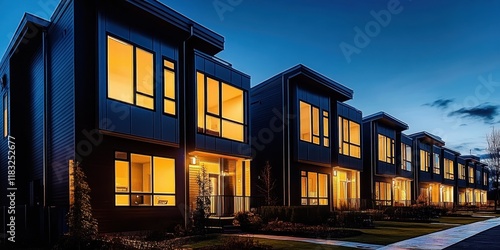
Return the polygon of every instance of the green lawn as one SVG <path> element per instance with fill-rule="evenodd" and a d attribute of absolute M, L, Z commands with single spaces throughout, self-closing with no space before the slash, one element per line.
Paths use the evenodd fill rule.
<path fill-rule="evenodd" d="M 366 243 L 385 245 L 431 233 L 447 229 L 456 226 L 450 224 L 467 224 L 487 219 L 489 218 L 463 217 L 441 217 L 435 221 L 437 222 L 446 224 L 436 224 L 417 222 L 406 222 L 384 221 L 375 221 L 374 224 L 375 228 L 367 229 L 360 229 L 363 233 L 362 235 L 340 239 L 342 240 Z"/>
<path fill-rule="evenodd" d="M 431 233 L 442 230 L 454 227 L 457 224 L 462 225 L 485 220 L 490 218 L 468 217 L 441 217 L 435 221 L 439 223 L 406 222 L 384 221 L 374 221 L 374 228 L 366 229 L 355 229 L 363 232 L 362 235 L 338 239 L 337 240 L 374 244 L 385 245 Z M 318 249 L 352 249 L 350 248 L 335 246 L 328 246 L 302 242 L 272 240 L 266 239 L 254 238 L 261 243 L 273 246 L 273 249 L 309 249 L 313 248 Z M 220 243 L 223 236 L 216 236 L 215 238 L 187 245 L 184 247 L 190 247 L 194 249 L 201 247 Z"/>
<path fill-rule="evenodd" d="M 270 245 L 275 249 L 298 249 L 296 250 L 303 249 L 322 249 L 326 250 L 333 249 L 353 249 L 351 248 L 336 246 L 320 245 L 316 244 L 303 242 L 293 241 L 285 241 L 265 239 L 257 238 L 253 238 L 261 244 Z M 207 246 L 220 244 L 223 238 L 228 236 L 217 235 L 215 238 L 191 244 L 185 245 L 182 247 L 195 249 Z M 234 237 L 240 237 L 235 235 Z"/>

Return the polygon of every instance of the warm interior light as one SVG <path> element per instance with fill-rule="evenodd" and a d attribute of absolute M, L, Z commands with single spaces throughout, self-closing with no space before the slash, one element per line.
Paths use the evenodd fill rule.
<path fill-rule="evenodd" d="M 333 173 L 334 176 L 337 176 L 337 170 L 334 170 Z"/>
<path fill-rule="evenodd" d="M 190 164 L 193 165 L 197 165 L 198 160 L 196 156 L 192 156 L 194 157 L 190 157 Z"/>

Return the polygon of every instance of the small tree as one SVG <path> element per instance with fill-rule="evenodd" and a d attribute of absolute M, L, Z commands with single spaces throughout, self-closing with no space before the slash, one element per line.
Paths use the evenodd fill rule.
<path fill-rule="evenodd" d="M 69 236 L 78 243 L 93 240 L 98 232 L 98 225 L 97 220 L 93 218 L 89 192 L 91 192 L 90 188 L 86 180 L 86 176 L 78 162 L 72 162 L 70 166 L 72 170 L 71 176 L 73 180 L 69 181 L 73 191 L 73 197 L 67 217 L 69 229 Z"/>
<path fill-rule="evenodd" d="M 493 182 L 494 194 L 495 203 L 494 205 L 496 210 L 500 204 L 499 205 L 500 197 L 499 187 L 500 179 L 500 130 L 496 130 L 493 126 L 491 133 L 486 136 L 488 148 L 487 149 L 488 158 L 486 160 L 487 163 L 491 172 Z"/>
<path fill-rule="evenodd" d="M 272 176 L 272 168 L 268 161 L 266 161 L 266 164 L 262 170 L 259 176 L 259 182 L 257 186 L 257 189 L 264 195 L 265 201 L 265 205 L 269 206 L 276 205 L 278 199 L 274 196 L 274 192 L 276 185 L 275 186 L 276 181 Z"/>
<path fill-rule="evenodd" d="M 193 220 L 194 228 L 196 233 L 204 234 L 206 229 L 207 221 L 209 217 L 211 212 L 210 205 L 211 205 L 210 196 L 212 192 L 212 187 L 206 167 L 202 164 L 200 174 L 196 178 L 197 183 L 199 190 L 199 194 L 196 199 L 196 207 L 193 213 Z"/>

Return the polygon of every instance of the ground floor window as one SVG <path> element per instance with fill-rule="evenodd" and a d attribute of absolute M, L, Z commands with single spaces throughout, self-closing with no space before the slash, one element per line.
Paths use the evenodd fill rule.
<path fill-rule="evenodd" d="M 399 206 L 407 206 L 411 205 L 411 187 L 410 189 L 411 184 L 411 180 L 403 179 L 396 179 L 393 181 L 394 185 L 393 191 L 394 193 L 394 205 Z"/>
<path fill-rule="evenodd" d="M 391 186 L 391 184 L 386 182 L 375 182 L 375 195 L 376 205 L 382 205 L 387 206 L 391 205 L 392 201 Z"/>
<path fill-rule="evenodd" d="M 121 152 L 115 152 L 115 206 L 175 206 L 175 159 L 154 156 Z"/>
<path fill-rule="evenodd" d="M 355 209 L 359 208 L 359 173 L 358 171 L 347 170 L 343 169 L 335 168 L 333 171 L 333 179 L 334 205 L 336 209 L 345 210 Z"/>
<path fill-rule="evenodd" d="M 301 171 L 301 205 L 328 205 L 328 175 L 320 173 L 313 172 Z"/>
<path fill-rule="evenodd" d="M 442 201 L 444 202 L 453 203 L 454 201 L 454 190 L 453 186 L 450 186 L 445 185 L 441 186 L 442 190 L 441 189 L 442 197 Z"/>

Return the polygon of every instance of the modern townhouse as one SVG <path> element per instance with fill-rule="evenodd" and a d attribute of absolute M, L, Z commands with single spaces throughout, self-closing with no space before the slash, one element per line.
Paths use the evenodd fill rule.
<path fill-rule="evenodd" d="M 249 101 L 250 77 L 232 68 L 230 64 L 213 56 L 224 49 L 223 37 L 154 0 L 131 0 L 116 2 L 96 1 L 62 0 L 49 21 L 27 14 L 23 18 L 0 64 L 4 116 L 2 120 L 4 135 L 0 140 L 5 146 L 10 137 L 15 137 L 17 165 L 16 180 L 16 210 L 19 218 L 17 232 L 19 237 L 44 238 L 49 234 L 56 235 L 66 231 L 65 215 L 72 200 L 69 165 L 74 161 L 80 162 L 88 178 L 94 215 L 98 221 L 100 232 L 165 228 L 187 223 L 198 191 L 196 177 L 202 167 L 206 168 L 213 187 L 212 213 L 216 215 L 231 215 L 236 211 L 249 209 L 251 151 L 242 150 L 250 147 L 250 126 Z M 1 147 L 1 170 L 2 206 L 9 206 L 6 196 L 7 160 L 6 146 Z"/>
<path fill-rule="evenodd" d="M 348 206 L 359 206 L 360 178 L 362 149 L 361 136 L 361 111 L 342 103 L 352 98 L 353 91 L 346 87 L 302 65 L 297 65 L 253 87 L 251 93 L 252 132 L 256 142 L 252 142 L 253 160 L 252 158 L 253 179 L 257 180 L 261 169 L 268 163 L 272 169 L 272 175 L 276 180 L 276 196 L 280 205 L 292 206 L 301 205 L 317 205 L 333 207 Z M 259 184 L 256 180 L 253 185 Z M 253 190 L 257 190 L 254 185 Z"/>
<path fill-rule="evenodd" d="M 459 164 L 460 173 L 465 172 L 465 174 L 460 176 L 464 178 L 457 184 L 458 190 L 458 205 L 467 206 L 482 206 L 487 205 L 487 193 L 489 186 L 489 179 L 490 175 L 489 171 L 484 163 L 480 162 L 479 157 L 471 155 L 465 155 L 460 157 L 461 166 Z"/>
<path fill-rule="evenodd" d="M 387 206 L 408 206 L 412 204 L 413 196 L 414 179 L 413 154 L 413 146 L 412 139 L 403 134 L 402 131 L 407 130 L 409 125 L 388 114 L 383 112 L 379 112 L 363 118 L 363 144 L 365 148 L 363 158 L 364 165 L 363 176 L 361 185 L 362 193 L 361 195 L 362 199 L 367 201 L 367 206 L 373 208 Z"/>

